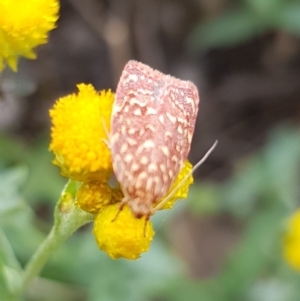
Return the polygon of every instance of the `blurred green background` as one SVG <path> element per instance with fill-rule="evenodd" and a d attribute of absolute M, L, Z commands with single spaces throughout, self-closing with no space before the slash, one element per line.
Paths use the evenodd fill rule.
<path fill-rule="evenodd" d="M 58 97 L 76 91 L 76 83 L 91 83 L 98 89 L 115 89 L 122 68 L 129 59 L 136 59 L 164 72 L 193 82 L 198 86 L 201 97 L 200 109 L 190 159 L 195 164 L 215 140 L 220 140 L 217 149 L 195 174 L 196 181 L 190 191 L 188 200 L 178 202 L 173 210 L 156 214 L 153 219 L 157 234 L 149 252 L 136 261 L 112 260 L 104 253 L 99 251 L 88 226 L 77 232 L 55 255 L 44 269 L 40 277 L 28 290 L 27 301 L 194 301 L 300 301 L 300 273 L 289 267 L 282 256 L 283 237 L 287 219 L 299 206 L 300 134 L 299 129 L 300 105 L 300 0 L 119 0 L 63 0 L 57 29 L 50 33 L 49 43 L 38 49 L 38 59 L 33 61 L 21 60 L 18 74 L 4 71 L 0 83 L 0 228 L 0 257 L 6 248 L 13 248 L 20 263 L 24 265 L 51 229 L 54 206 L 66 181 L 51 163 L 53 156 L 48 150 L 50 127 L 48 111 Z M 0 286 L 0 300 L 6 301 Z M 10 258 L 14 265 L 19 263 Z"/>

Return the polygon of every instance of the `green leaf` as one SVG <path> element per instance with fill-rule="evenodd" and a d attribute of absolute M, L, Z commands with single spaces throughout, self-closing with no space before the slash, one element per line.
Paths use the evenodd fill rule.
<path fill-rule="evenodd" d="M 5 263 L 7 265 L 18 270 L 21 270 L 21 268 L 20 264 L 15 256 L 14 252 L 7 238 L 4 233 L 0 227 L 0 261 Z"/>
<path fill-rule="evenodd" d="M 13 297 L 15 291 L 19 288 L 21 276 L 21 267 L 18 261 L 15 256 L 14 252 L 10 244 L 2 230 L 0 228 L 0 300 L 8 300 L 6 301 L 15 300 Z"/>
<path fill-rule="evenodd" d="M 281 9 L 286 5 L 286 1 L 284 0 L 244 0 L 250 9 L 252 9 L 260 18 L 265 20 L 265 22 L 270 22 L 272 23 L 278 19 L 278 16 Z"/>
<path fill-rule="evenodd" d="M 244 10 L 239 10 L 226 13 L 214 21 L 202 24 L 197 27 L 189 38 L 189 44 L 192 49 L 198 48 L 207 49 L 233 46 L 243 42 L 263 33 L 267 28 L 264 22 L 256 15 L 250 11 Z"/>
<path fill-rule="evenodd" d="M 269 279 L 264 279 L 256 282 L 250 290 L 249 293 L 247 300 L 252 301 L 292 301 L 292 295 L 293 291 L 291 289 L 291 285 L 279 279 L 275 278 L 271 278 Z"/>
<path fill-rule="evenodd" d="M 284 218 L 283 213 L 279 210 L 266 210 L 265 212 L 261 212 L 252 218 L 245 231 L 243 238 L 236 251 L 232 253 L 231 257 L 224 266 L 223 271 L 220 276 L 216 279 L 216 289 L 223 293 L 223 300 L 245 300 L 245 297 L 248 293 L 252 283 L 262 275 L 268 276 L 267 275 L 272 274 L 279 262 L 279 258 L 281 257 L 281 236 L 282 226 L 281 222 Z"/>
<path fill-rule="evenodd" d="M 60 192 L 66 181 L 60 174 L 59 168 L 55 167 L 52 163 L 53 158 L 53 154 L 49 152 L 48 147 L 49 143 L 49 139 L 40 138 L 35 144 L 30 147 L 26 147 L 15 140 L 0 136 L 0 166 L 15 165 L 21 165 L 27 167 L 26 185 L 23 186 L 22 193 L 24 197 L 31 205 L 35 205 L 37 201 L 43 200 L 50 201 L 55 204 L 60 194 Z"/>
<path fill-rule="evenodd" d="M 299 184 L 298 167 L 300 163 L 300 135 L 297 129 L 279 127 L 273 132 L 263 150 L 258 154 L 247 160 L 241 161 L 233 178 L 221 188 L 221 205 L 223 209 L 241 217 L 245 217 L 256 212 L 259 207 L 267 206 L 269 208 L 280 206 L 286 209 L 286 212 L 297 207 L 298 203 Z"/>
<path fill-rule="evenodd" d="M 37 201 L 43 200 L 50 201 L 54 204 L 56 203 L 62 189 L 66 183 L 66 179 L 61 176 L 58 168 L 52 164 L 53 154 L 49 152 L 48 147 L 49 143 L 48 139 L 40 139 L 35 145 L 31 147 L 30 155 L 28 155 L 27 161 L 29 168 L 29 174 L 28 181 L 22 192 L 23 192 L 24 196 L 28 201 L 31 205 L 35 205 Z"/>
<path fill-rule="evenodd" d="M 240 162 L 235 174 L 232 179 L 225 183 L 221 189 L 220 198 L 220 205 L 224 210 L 229 212 L 240 217 L 245 217 L 255 212 L 255 209 L 259 201 L 262 201 L 262 191 L 264 186 L 265 178 L 265 169 L 262 160 L 259 156 L 254 156 L 253 158 L 245 159 L 244 162 Z"/>
<path fill-rule="evenodd" d="M 5 274 L 5 268 L 4 264 L 0 262 L 0 300 L 11 301 L 13 301 L 13 295 L 9 290 L 7 283 L 7 280 Z"/>
<path fill-rule="evenodd" d="M 197 281 L 190 279 L 185 275 L 181 276 L 183 277 L 178 277 L 169 281 L 156 292 L 152 294 L 157 298 L 154 300 L 179 301 L 193 301 L 197 300 L 202 301 L 224 301 L 226 300 L 219 295 L 218 287 L 214 286 L 214 281 Z"/>
<path fill-rule="evenodd" d="M 19 287 L 20 283 L 21 277 L 20 273 L 16 270 L 6 265 L 0 260 L 0 300 L 7 301 L 17 301 L 19 300 L 15 297 L 15 293 Z"/>
<path fill-rule="evenodd" d="M 34 223 L 34 215 L 29 207 L 25 207 L 24 209 L 11 212 L 1 217 L 0 221 L 0 225 L 3 229 L 7 236 L 17 256 L 22 263 L 28 260 L 36 249 L 41 243 L 45 237 L 45 233 L 38 229 L 37 224 L 38 223 Z"/>
<path fill-rule="evenodd" d="M 24 183 L 27 178 L 27 168 L 21 167 L 14 168 L 0 171 L 0 218 L 5 215 L 10 211 L 24 208 L 26 206 L 19 192 L 21 187 Z"/>
<path fill-rule="evenodd" d="M 263 153 L 266 173 L 265 181 L 265 192 L 273 199 L 269 200 L 272 202 L 276 199 L 284 204 L 286 208 L 292 210 L 298 207 L 299 197 L 299 176 L 300 154 L 300 134 L 298 130 L 285 127 L 280 127 L 273 132 Z"/>
<path fill-rule="evenodd" d="M 284 6 L 282 8 L 279 18 L 279 22 L 278 26 L 283 29 L 298 36 L 300 36 L 300 3 L 288 3 Z"/>

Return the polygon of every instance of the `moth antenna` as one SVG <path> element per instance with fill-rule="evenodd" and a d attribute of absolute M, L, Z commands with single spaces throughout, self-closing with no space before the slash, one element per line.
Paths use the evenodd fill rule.
<path fill-rule="evenodd" d="M 206 153 L 201 160 L 198 161 L 192 169 L 180 182 L 166 197 L 165 199 L 155 206 L 152 210 L 152 214 L 156 211 L 160 209 L 169 201 L 171 197 L 173 197 L 176 192 L 181 188 L 191 174 L 193 174 L 206 160 L 218 144 L 218 140 L 216 140 L 209 150 Z"/>
<path fill-rule="evenodd" d="M 101 141 L 110 149 L 111 149 L 109 142 L 109 133 L 103 117 L 103 115 L 101 119 L 101 120 L 104 131 L 106 135 L 106 138 L 108 139 L 103 139 L 102 137 Z"/>

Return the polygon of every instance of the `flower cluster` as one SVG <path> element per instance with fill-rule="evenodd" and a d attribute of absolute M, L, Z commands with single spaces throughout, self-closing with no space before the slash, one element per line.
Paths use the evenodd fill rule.
<path fill-rule="evenodd" d="M 108 139 L 114 94 L 110 91 L 103 91 L 99 93 L 90 85 L 78 84 L 79 92 L 59 99 L 50 111 L 50 116 L 52 120 L 51 140 L 50 149 L 55 155 L 54 163 L 60 167 L 62 175 L 79 182 L 80 184 L 76 194 L 76 205 L 83 210 L 95 215 L 93 233 L 100 249 L 104 250 L 112 258 L 118 258 L 137 259 L 141 253 L 148 250 L 154 235 L 152 223 L 144 217 L 139 219 L 134 216 L 130 208 L 126 204 L 120 211 L 120 203 L 123 198 L 123 194 L 120 185 L 112 186 L 109 181 L 113 173 L 111 154 L 108 145 Z M 161 209 L 171 209 L 176 200 L 187 197 L 188 189 L 194 178 L 190 174 L 184 183 Z M 190 173 L 192 166 L 187 160 L 167 195 Z"/>
<path fill-rule="evenodd" d="M 58 18 L 59 4 L 58 0 L 32 0 L 28 1 L 24 0 L 2 0 L 0 3 L 0 10 L 1 14 L 0 23 L 0 71 L 3 71 L 6 63 L 12 70 L 16 71 L 17 67 L 18 57 L 23 56 L 30 59 L 34 59 L 36 56 L 34 49 L 37 45 L 46 44 L 48 32 L 53 29 Z"/>

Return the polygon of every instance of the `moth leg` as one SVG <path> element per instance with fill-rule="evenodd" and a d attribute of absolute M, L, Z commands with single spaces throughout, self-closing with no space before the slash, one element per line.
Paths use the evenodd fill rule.
<path fill-rule="evenodd" d="M 124 206 L 128 203 L 129 199 L 126 197 L 125 196 L 121 202 L 120 201 L 119 209 L 117 213 L 114 218 L 113 218 L 111 222 L 114 222 L 117 218 L 122 210 L 123 210 Z"/>
<path fill-rule="evenodd" d="M 145 220 L 143 232 L 144 237 L 146 237 L 146 227 L 151 215 L 152 214 L 149 214 L 145 216 Z"/>

